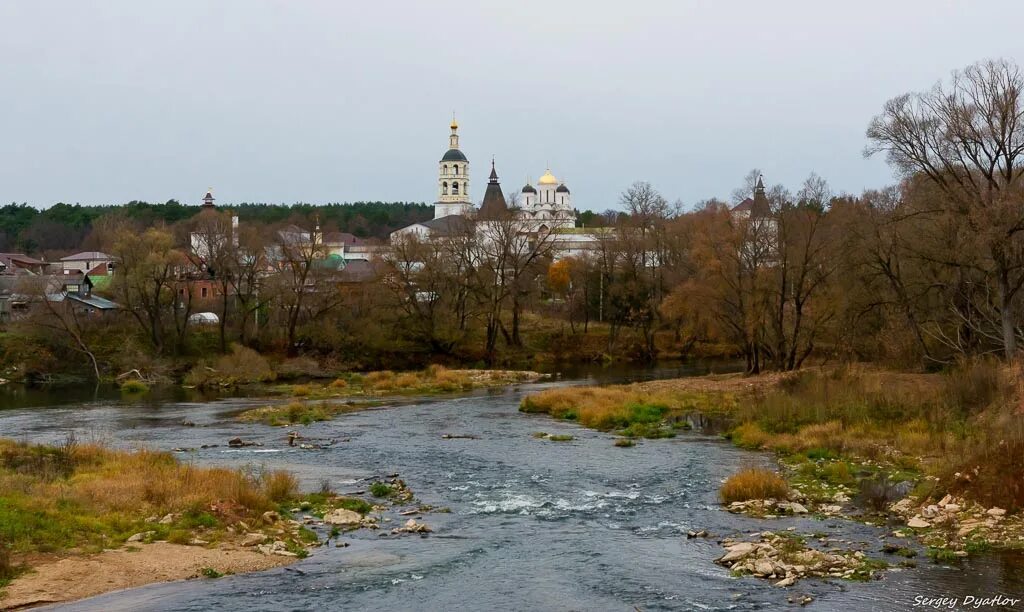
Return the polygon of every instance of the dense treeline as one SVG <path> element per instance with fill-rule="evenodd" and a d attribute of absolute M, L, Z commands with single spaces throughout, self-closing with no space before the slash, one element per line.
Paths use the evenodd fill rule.
<path fill-rule="evenodd" d="M 184 205 L 174 199 L 161 204 L 135 201 L 120 205 L 85 206 L 77 204 L 58 203 L 42 211 L 26 204 L 11 203 L 0 208 L 0 252 L 16 251 L 38 256 L 59 255 L 78 248 L 99 248 L 92 236 L 93 223 L 105 216 L 122 216 L 149 226 L 159 223 L 172 224 L 191 218 L 198 212 L 198 206 Z M 240 221 L 256 224 L 272 224 L 285 221 L 296 215 L 307 218 L 317 217 L 324 225 L 365 238 L 386 238 L 391 231 L 433 217 L 432 206 L 420 203 L 392 202 L 357 202 L 342 204 L 313 205 L 300 203 L 291 205 L 246 203 L 227 206 L 239 216 Z"/>

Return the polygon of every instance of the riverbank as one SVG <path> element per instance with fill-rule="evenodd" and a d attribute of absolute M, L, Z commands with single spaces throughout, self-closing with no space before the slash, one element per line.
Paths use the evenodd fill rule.
<path fill-rule="evenodd" d="M 247 572 L 260 571 L 293 563 L 298 558 L 263 554 L 253 549 L 230 546 L 207 548 L 162 542 L 154 542 L 87 555 L 58 556 L 48 555 L 31 558 L 31 569 L 13 581 L 0 592 L 0 610 L 12 610 L 77 600 L 111 591 L 137 587 L 158 582 L 216 577 Z"/>
<path fill-rule="evenodd" d="M 1024 547 L 1024 523 L 1019 512 L 1024 506 L 1024 430 L 1021 426 L 1019 369 L 983 362 L 963 365 L 943 374 L 894 372 L 868 367 L 842 367 L 748 377 L 735 375 L 692 378 L 627 385 L 548 390 L 523 399 L 521 411 L 539 412 L 632 439 L 668 437 L 690 426 L 696 414 L 715 420 L 725 436 L 743 448 L 771 450 L 777 455 L 791 493 L 782 499 L 763 499 L 756 493 L 726 500 L 731 511 L 769 517 L 793 513 L 794 501 L 800 512 L 821 516 L 845 516 L 878 525 L 890 521 L 905 525 L 898 532 L 919 539 L 935 559 L 950 559 L 988 550 Z"/>
<path fill-rule="evenodd" d="M 376 526 L 376 520 L 366 516 L 375 506 L 361 499 L 336 495 L 327 490 L 312 494 L 299 494 L 295 477 L 288 472 L 257 469 L 200 468 L 179 463 L 170 453 L 114 450 L 68 438 L 61 444 L 48 447 L 0 439 L 0 610 L 68 600 L 112 590 L 156 582 L 261 570 L 287 564 L 309 555 L 309 548 L 321 544 L 318 535 L 308 527 L 329 522 L 340 530 Z M 306 512 L 301 522 L 292 518 L 298 512 Z"/>

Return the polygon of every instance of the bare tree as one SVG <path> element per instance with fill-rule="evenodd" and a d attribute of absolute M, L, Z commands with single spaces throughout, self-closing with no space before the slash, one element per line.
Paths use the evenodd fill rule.
<path fill-rule="evenodd" d="M 89 317 L 78 309 L 63 294 L 56 281 L 46 276 L 31 276 L 19 281 L 19 292 L 27 295 L 36 308 L 36 312 L 31 321 L 32 325 L 52 330 L 67 339 L 66 345 L 72 350 L 81 354 L 87 358 L 91 366 L 94 379 L 99 381 L 101 376 L 98 361 L 90 341 L 87 327 Z"/>
<path fill-rule="evenodd" d="M 928 92 L 904 94 L 888 101 L 881 114 L 872 120 L 866 132 L 871 144 L 866 150 L 867 155 L 886 151 L 889 162 L 908 177 L 918 174 L 926 176 L 941 191 L 943 212 L 954 218 L 978 239 L 983 257 L 973 261 L 950 258 L 951 265 L 979 268 L 994 283 L 997 292 L 1001 339 L 1005 356 L 1009 358 L 1016 354 L 1018 321 L 1014 317 L 1014 301 L 1024 281 L 1024 241 L 1020 238 L 1024 225 L 1024 209 L 1021 205 L 1022 189 L 1022 155 L 1024 151 L 1024 109 L 1021 98 L 1024 93 L 1024 80 L 1018 67 L 1009 60 L 979 62 L 955 73 L 947 86 L 937 85 Z"/>

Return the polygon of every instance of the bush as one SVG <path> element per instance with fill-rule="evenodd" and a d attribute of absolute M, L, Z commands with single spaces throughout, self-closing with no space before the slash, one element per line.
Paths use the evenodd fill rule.
<path fill-rule="evenodd" d="M 283 471 L 271 471 L 262 478 L 262 488 L 266 496 L 272 501 L 276 503 L 281 503 L 295 496 L 298 491 L 298 480 L 293 474 Z"/>
<path fill-rule="evenodd" d="M 631 439 L 627 438 L 619 438 L 614 441 L 614 446 L 626 448 L 627 447 L 631 447 L 635 446 L 635 442 Z"/>
<path fill-rule="evenodd" d="M 375 497 L 384 498 L 389 496 L 394 492 L 391 486 L 385 483 L 377 481 L 371 484 L 370 489 L 370 493 Z"/>
<path fill-rule="evenodd" d="M 338 378 L 331 382 L 329 386 L 334 389 L 346 389 L 349 385 L 347 381 L 342 378 Z"/>
<path fill-rule="evenodd" d="M 411 389 L 420 386 L 421 382 L 419 377 L 413 373 L 406 373 L 397 376 L 394 380 L 393 386 L 399 389 Z"/>
<path fill-rule="evenodd" d="M 789 488 L 785 480 L 774 472 L 761 468 L 746 468 L 728 478 L 719 491 L 722 502 L 727 504 L 738 501 L 745 501 L 761 499 L 784 499 L 788 496 Z"/>
<path fill-rule="evenodd" d="M 149 387 L 143 382 L 139 380 L 127 380 L 120 385 L 120 389 L 122 393 L 131 395 L 134 394 L 143 394 L 149 392 Z"/>
<path fill-rule="evenodd" d="M 286 359 L 275 367 L 276 373 L 279 378 L 317 377 L 321 375 L 322 371 L 317 361 L 309 357 L 295 357 L 297 358 Z"/>
<path fill-rule="evenodd" d="M 254 350 L 239 344 L 232 344 L 230 353 L 219 357 L 211 366 L 200 364 L 195 366 L 186 376 L 184 380 L 186 384 L 199 387 L 216 386 L 231 386 L 231 385 L 274 381 L 276 376 L 267 359 Z"/>
<path fill-rule="evenodd" d="M 12 560 L 10 549 L 6 543 L 0 541 L 0 588 L 1 588 L 20 573 L 20 569 Z"/>

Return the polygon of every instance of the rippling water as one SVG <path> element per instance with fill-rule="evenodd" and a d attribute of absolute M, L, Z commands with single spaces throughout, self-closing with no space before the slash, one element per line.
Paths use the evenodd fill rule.
<path fill-rule="evenodd" d="M 770 457 L 740 450 L 712 436 L 693 431 L 669 440 L 644 441 L 633 448 L 613 448 L 612 436 L 516 411 L 522 395 L 550 383 L 352 414 L 302 429 L 304 436 L 338 441 L 327 449 L 303 450 L 288 447 L 284 429 L 235 422 L 231 416 L 255 401 L 238 399 L 202 403 L 97 401 L 70 406 L 0 412 L 2 435 L 37 441 L 56 440 L 72 429 L 82 436 L 125 446 L 140 445 L 163 449 L 221 444 L 238 435 L 264 444 L 248 449 L 208 448 L 178 455 L 202 465 L 262 466 L 294 470 L 309 489 L 326 480 L 339 493 L 357 490 L 362 479 L 398 472 L 423 503 L 450 508 L 452 513 L 427 513 L 422 519 L 436 530 L 431 536 L 382 537 L 366 530 L 346 536 L 349 548 L 323 547 L 293 566 L 255 574 L 156 585 L 96 597 L 60 607 L 66 610 L 310 610 L 771 610 L 790 606 L 786 597 L 808 593 L 815 598 L 810 610 L 914 610 L 914 596 L 1018 595 L 1024 592 L 1024 576 L 1019 558 L 992 556 L 950 567 L 919 559 L 919 568 L 885 572 L 882 579 L 868 583 L 805 581 L 787 590 L 753 578 L 734 578 L 711 561 L 723 552 L 715 539 L 686 539 L 688 529 L 708 529 L 715 537 L 740 536 L 768 529 L 826 533 L 877 555 L 887 530 L 838 520 L 788 519 L 762 521 L 731 515 L 717 506 L 716 493 L 720 481 L 743 464 L 770 462 Z M 573 434 L 572 442 L 554 442 L 531 437 L 533 431 Z M 470 435 L 476 439 L 442 439 L 443 434 Z M 196 427 L 181 426 L 187 417 Z"/>

